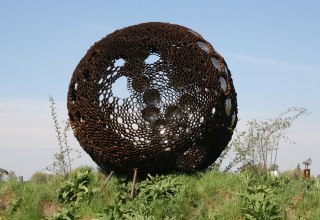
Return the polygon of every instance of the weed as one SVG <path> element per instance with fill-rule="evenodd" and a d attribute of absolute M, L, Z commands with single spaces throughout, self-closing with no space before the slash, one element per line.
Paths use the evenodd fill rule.
<path fill-rule="evenodd" d="M 15 213 L 20 206 L 22 201 L 22 199 L 23 198 L 19 197 L 18 198 L 10 202 L 9 209 L 9 213 L 11 214 Z"/>
<path fill-rule="evenodd" d="M 281 210 L 276 200 L 276 189 L 270 185 L 262 184 L 257 184 L 258 182 L 254 176 L 247 174 L 244 179 L 246 186 L 246 192 L 241 194 L 240 195 L 243 201 L 242 204 L 242 211 L 245 219 L 250 220 L 256 220 L 260 219 L 271 220 L 277 220 L 281 219 Z"/>
<path fill-rule="evenodd" d="M 157 219 L 152 213 L 153 204 L 156 204 L 159 209 L 159 206 L 168 205 L 172 201 L 171 198 L 178 192 L 182 185 L 177 176 L 154 176 L 148 175 L 148 179 L 144 181 L 143 180 L 139 186 L 138 195 L 134 200 L 128 199 L 128 184 L 125 179 L 119 179 L 117 185 L 117 192 L 114 198 L 114 203 L 109 205 L 104 211 L 98 215 L 99 219 L 130 219 L 153 220 Z M 173 219 L 167 215 L 165 219 Z"/>
<path fill-rule="evenodd" d="M 173 196 L 178 192 L 182 185 L 177 176 L 172 175 L 170 176 L 157 176 L 159 175 L 154 176 L 154 177 L 149 174 L 147 180 L 142 182 L 139 187 L 138 193 L 138 197 L 142 199 L 144 199 L 148 201 L 152 201 L 158 199 L 162 199 L 169 198 Z"/>
<path fill-rule="evenodd" d="M 103 189 L 105 179 L 99 178 L 99 173 L 87 168 L 82 168 L 70 173 L 64 184 L 56 174 L 49 182 L 44 181 L 41 174 L 38 181 L 21 182 L 14 180 L 0 182 L 0 215 L 3 219 L 22 220 L 37 219 L 58 220 L 67 219 L 71 220 L 80 219 L 150 219 L 175 220 L 194 219 L 204 220 L 211 219 L 218 220 L 249 219 L 319 219 L 320 213 L 320 181 L 314 178 L 306 179 L 296 179 L 286 175 L 275 178 L 271 176 L 260 176 L 248 173 L 235 174 L 220 172 L 212 170 L 207 172 L 195 175 L 183 175 L 151 176 L 137 184 L 137 196 L 133 199 L 129 198 L 131 183 L 128 179 L 120 178 L 116 176 L 112 177 Z"/>
<path fill-rule="evenodd" d="M 68 135 L 67 135 L 70 129 L 70 124 L 68 120 L 67 121 L 63 121 L 64 126 L 63 131 L 58 120 L 57 114 L 56 111 L 55 102 L 52 96 L 49 96 L 49 101 L 51 104 L 50 109 L 51 107 L 51 114 L 55 129 L 58 143 L 59 147 L 59 151 L 58 152 L 54 154 L 54 160 L 52 164 L 46 167 L 46 170 L 54 173 L 61 176 L 65 177 L 71 172 L 72 166 L 72 162 L 76 159 L 80 157 L 80 153 L 78 157 L 72 158 L 71 157 L 71 152 L 74 151 L 79 152 L 69 146 L 68 141 Z"/>
<path fill-rule="evenodd" d="M 62 209 L 58 212 L 53 215 L 54 216 L 46 217 L 45 220 L 74 220 L 79 218 L 80 217 L 75 214 L 76 213 L 74 209 L 70 208 L 64 208 Z"/>
<path fill-rule="evenodd" d="M 58 191 L 58 198 L 60 202 L 73 206 L 77 207 L 81 201 L 85 201 L 89 202 L 93 195 L 97 190 L 95 189 L 91 189 L 90 190 L 89 185 L 92 180 L 91 170 L 88 170 L 84 171 L 80 171 L 75 174 L 75 175 L 71 177 L 71 180 L 66 181 Z"/>

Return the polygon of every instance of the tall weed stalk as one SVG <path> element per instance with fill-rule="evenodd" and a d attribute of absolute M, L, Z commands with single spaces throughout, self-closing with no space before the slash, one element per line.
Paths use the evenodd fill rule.
<path fill-rule="evenodd" d="M 72 163 L 73 161 L 81 156 L 79 152 L 71 147 L 68 142 L 68 133 L 70 130 L 70 125 L 69 120 L 59 122 L 58 117 L 56 111 L 55 102 L 52 96 L 49 96 L 50 107 L 51 109 L 51 114 L 55 129 L 57 139 L 58 143 L 59 149 L 54 155 L 54 159 L 53 163 L 45 168 L 46 170 L 54 173 L 60 176 L 65 177 L 71 172 L 72 168 Z M 74 158 L 71 158 L 71 152 L 74 151 L 78 153 L 78 156 Z M 63 127 L 60 125 L 63 124 Z"/>

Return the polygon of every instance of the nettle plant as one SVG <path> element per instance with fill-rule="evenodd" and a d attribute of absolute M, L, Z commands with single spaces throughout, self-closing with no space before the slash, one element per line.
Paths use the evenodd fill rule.
<path fill-rule="evenodd" d="M 246 192 L 239 194 L 242 199 L 242 204 L 241 209 L 245 219 L 250 220 L 264 219 L 273 220 L 278 220 L 282 219 L 281 215 L 282 211 L 276 199 L 277 190 L 281 184 L 282 186 L 286 180 L 282 181 L 272 177 L 265 177 L 268 179 L 264 179 L 262 184 L 259 180 L 258 177 L 256 177 L 251 174 L 246 174 L 243 179 L 246 186 Z"/>
<path fill-rule="evenodd" d="M 63 182 L 57 192 L 58 194 L 58 198 L 59 202 L 63 204 L 63 206 L 58 212 L 53 215 L 46 218 L 46 220 L 63 220 L 67 219 L 69 220 L 78 219 L 77 211 L 80 206 L 80 203 L 90 203 L 95 194 L 100 189 L 92 187 L 94 180 L 94 175 L 92 172 L 91 168 L 83 168 L 78 170 L 70 175 L 67 181 Z"/>
<path fill-rule="evenodd" d="M 84 169 L 86 170 L 81 170 L 75 173 L 70 179 L 63 183 L 61 187 L 58 191 L 58 198 L 61 203 L 68 204 L 71 206 L 77 207 L 78 206 L 80 202 L 85 201 L 90 202 L 91 199 L 95 192 L 98 190 L 94 188 L 90 188 L 90 184 L 93 180 L 93 175 L 90 169 Z"/>
<path fill-rule="evenodd" d="M 170 198 L 174 196 L 180 189 L 182 185 L 181 181 L 177 178 L 179 177 L 173 175 L 169 176 L 165 176 L 161 175 L 162 176 L 155 175 L 157 176 L 152 176 L 149 174 L 147 180 L 142 182 L 141 183 L 139 187 L 138 193 L 138 197 L 150 201 L 157 199 L 161 199 Z"/>
<path fill-rule="evenodd" d="M 112 204 L 108 205 L 104 212 L 97 215 L 100 220 L 109 219 L 132 219 L 155 220 L 156 218 L 152 214 L 152 204 L 155 203 L 172 202 L 173 197 L 180 191 L 182 187 L 182 183 L 178 176 L 173 175 L 163 176 L 154 176 L 148 175 L 148 178 L 140 183 L 136 198 L 132 200 L 128 197 L 129 189 L 129 185 L 126 179 L 117 178 L 117 193 Z M 175 219 L 174 217 L 166 216 L 165 220 L 166 219 Z"/>

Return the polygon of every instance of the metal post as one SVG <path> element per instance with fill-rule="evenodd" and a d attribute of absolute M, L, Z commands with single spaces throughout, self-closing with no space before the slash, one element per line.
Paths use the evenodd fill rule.
<path fill-rule="evenodd" d="M 138 168 L 134 168 L 134 173 L 132 185 L 131 191 L 130 198 L 134 198 L 135 194 L 135 188 L 137 175 L 138 171 Z"/>

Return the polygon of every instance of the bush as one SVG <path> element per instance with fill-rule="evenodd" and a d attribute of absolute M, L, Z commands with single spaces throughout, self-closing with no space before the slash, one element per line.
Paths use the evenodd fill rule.
<path fill-rule="evenodd" d="M 31 182 L 39 184 L 45 184 L 47 183 L 54 178 L 54 175 L 41 172 L 37 172 L 33 174 L 30 179 Z"/>

